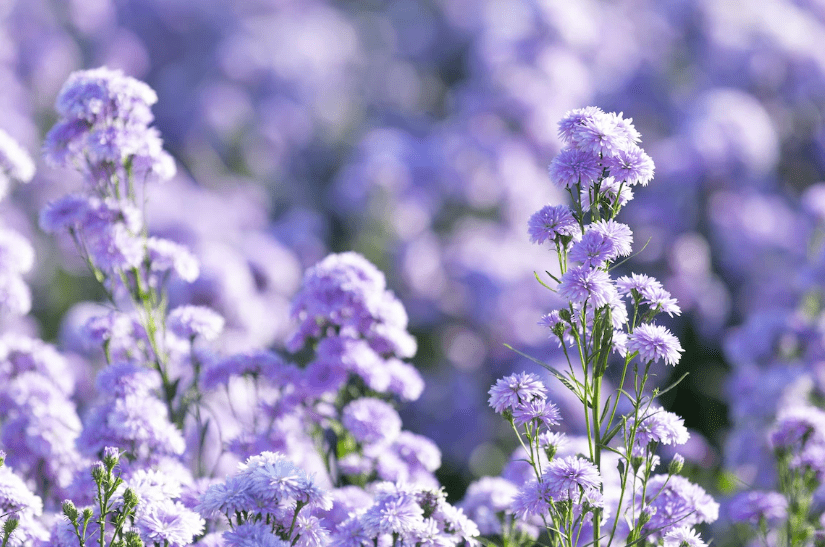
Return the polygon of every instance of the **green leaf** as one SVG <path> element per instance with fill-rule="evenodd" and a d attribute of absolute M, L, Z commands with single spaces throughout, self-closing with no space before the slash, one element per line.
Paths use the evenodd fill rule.
<path fill-rule="evenodd" d="M 681 377 L 672 384 L 671 385 L 655 394 L 653 398 L 658 397 L 666 393 L 674 388 L 680 383 L 688 376 L 689 372 L 685 372 Z"/>

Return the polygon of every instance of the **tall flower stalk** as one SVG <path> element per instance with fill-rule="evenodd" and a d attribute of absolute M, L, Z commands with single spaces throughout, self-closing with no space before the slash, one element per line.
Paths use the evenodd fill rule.
<path fill-rule="evenodd" d="M 509 421 L 522 446 L 536 478 L 521 487 L 513 502 L 513 514 L 523 521 L 540 521 L 554 546 L 634 544 L 705 545 L 689 527 L 717 519 L 718 505 L 699 487 L 677 475 L 683 466 L 681 457 L 674 458 L 665 474 L 653 474 L 659 464 L 658 445 L 685 443 L 689 436 L 681 418 L 653 405 L 664 390 L 650 389 L 649 382 L 658 364 L 676 365 L 683 350 L 676 336 L 653 320 L 661 314 L 679 315 L 677 303 L 656 279 L 640 274 L 613 279 L 611 270 L 632 253 L 633 234 L 628 226 L 615 220 L 622 207 L 633 198 L 633 187 L 648 185 L 655 169 L 651 158 L 638 146 L 640 136 L 629 119 L 591 107 L 569 112 L 559 124 L 559 135 L 566 145 L 549 167 L 552 182 L 569 193 L 572 205 L 548 205 L 532 215 L 527 226 L 533 243 L 550 245 L 556 255 L 557 272 L 535 277 L 567 303 L 540 319 L 559 341 L 568 367 L 561 371 L 540 362 L 582 402 L 586 432 L 586 449 L 582 454 L 557 457 L 557 435 L 550 430 L 561 419 L 555 405 L 547 401 L 545 385 L 533 374 L 516 374 L 499 380 L 490 391 L 490 405 Z M 615 388 L 605 378 L 607 371 L 615 367 Z M 611 475 L 618 466 L 618 478 Z"/>

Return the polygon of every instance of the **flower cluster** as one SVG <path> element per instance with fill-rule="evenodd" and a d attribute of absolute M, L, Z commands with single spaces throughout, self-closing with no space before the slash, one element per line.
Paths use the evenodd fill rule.
<path fill-rule="evenodd" d="M 548 429 L 559 424 L 560 414 L 556 406 L 546 400 L 546 388 L 534 374 L 518 373 L 501 379 L 490 389 L 490 406 L 508 420 L 519 438 L 532 478 L 525 478 L 509 506 L 500 505 L 526 524 L 542 525 L 553 542 L 573 546 L 587 529 L 596 547 L 602 540 L 632 543 L 663 538 L 666 544 L 701 544 L 691 526 L 716 520 L 719 506 L 698 486 L 677 475 L 685 460 L 677 453 L 664 476 L 652 474 L 659 463 L 658 446 L 684 444 L 690 437 L 681 417 L 652 405 L 659 390 L 650 391 L 648 383 L 654 363 L 677 364 L 683 350 L 677 338 L 664 326 L 653 322 L 658 314 L 677 315 L 682 310 L 658 281 L 640 273 L 613 279 L 611 272 L 620 258 L 631 255 L 633 238 L 630 228 L 614 219 L 631 197 L 630 187 L 648 185 L 654 170 L 652 159 L 638 146 L 640 136 L 629 119 L 591 107 L 569 112 L 559 124 L 559 134 L 566 146 L 550 164 L 551 181 L 569 193 L 573 205 L 549 205 L 536 212 L 527 223 L 531 242 L 552 245 L 557 255 L 557 272 L 546 271 L 552 281 L 540 282 L 567 302 L 565 306 L 543 316 L 539 322 L 557 338 L 566 357 L 567 371 L 544 365 L 582 402 L 587 430 L 586 444 L 569 456 L 559 455 L 560 435 Z M 521 541 L 502 513 L 496 525 L 485 528 L 513 541 Z M 613 393 L 606 390 L 605 375 L 616 354 L 621 357 L 612 377 L 619 381 Z M 618 477 L 606 461 L 618 455 Z M 621 405 L 624 415 L 615 415 Z"/>
<path fill-rule="evenodd" d="M 236 473 L 223 482 L 212 485 L 203 494 L 197 507 L 198 512 L 206 519 L 227 518 L 233 529 L 223 534 L 225 545 L 236 547 L 255 544 L 260 545 L 279 545 L 280 540 L 292 545 L 300 545 L 308 547 L 323 547 L 329 543 L 329 532 L 312 513 L 314 510 L 327 511 L 332 508 L 332 499 L 306 472 L 289 461 L 282 453 L 264 452 L 248 459 L 244 464 L 240 464 Z M 254 536 L 256 543 L 250 543 Z"/>
<path fill-rule="evenodd" d="M 157 130 L 148 126 L 154 119 L 150 107 L 158 101 L 155 92 L 143 82 L 127 77 L 121 71 L 102 68 L 76 72 L 71 75 L 61 90 L 56 103 L 57 110 L 62 118 L 48 133 L 44 147 L 45 156 L 52 165 L 77 169 L 86 174 L 86 180 L 102 194 L 126 195 L 135 192 L 131 180 L 167 180 L 175 174 L 174 160 L 163 149 L 162 141 Z"/>

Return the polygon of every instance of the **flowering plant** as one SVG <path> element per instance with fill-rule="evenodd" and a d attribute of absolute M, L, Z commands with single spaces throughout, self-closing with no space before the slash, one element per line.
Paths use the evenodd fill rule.
<path fill-rule="evenodd" d="M 611 273 L 620 258 L 630 256 L 633 239 L 630 227 L 615 220 L 623 205 L 633 198 L 633 187 L 646 186 L 653 177 L 654 163 L 638 145 L 640 136 L 629 119 L 591 107 L 569 112 L 559 124 L 559 134 L 566 146 L 550 164 L 551 180 L 570 194 L 572 205 L 548 205 L 529 218 L 529 233 L 533 243 L 551 245 L 557 258 L 557 272 L 546 271 L 549 281 L 536 276 L 540 283 L 566 301 L 566 305 L 543 316 L 540 323 L 548 328 L 563 350 L 568 369 L 559 370 L 538 361 L 581 401 L 587 433 L 582 449 L 563 450 L 561 435 L 552 429 L 562 420 L 558 409 L 547 397 L 546 387 L 534 373 L 519 373 L 500 379 L 490 390 L 490 406 L 508 420 L 518 438 L 534 476 L 514 493 L 512 511 L 515 518 L 544 528 L 552 546 L 578 546 L 588 534 L 593 546 L 651 544 L 704 546 L 692 526 L 717 520 L 718 505 L 698 486 L 679 476 L 684 460 L 677 453 L 663 474 L 654 474 L 660 463 L 658 446 L 684 444 L 689 436 L 681 418 L 655 405 L 656 398 L 674 386 L 662 390 L 649 385 L 657 364 L 676 365 L 682 351 L 679 341 L 667 328 L 653 321 L 659 314 L 677 315 L 681 312 L 676 302 L 657 280 L 642 274 L 612 278 Z M 616 386 L 609 386 L 607 373 L 617 355 Z M 519 542 L 517 534 L 502 538 L 505 545 Z"/>

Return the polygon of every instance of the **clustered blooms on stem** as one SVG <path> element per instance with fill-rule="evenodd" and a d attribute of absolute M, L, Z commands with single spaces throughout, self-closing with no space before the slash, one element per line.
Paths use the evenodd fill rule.
<path fill-rule="evenodd" d="M 681 309 L 657 280 L 638 273 L 614 279 L 611 274 L 617 260 L 632 254 L 633 235 L 629 227 L 615 220 L 621 208 L 633 198 L 632 187 L 648 185 L 655 168 L 649 156 L 639 146 L 640 136 L 629 119 L 590 107 L 569 112 L 559 124 L 559 135 L 566 146 L 550 164 L 549 173 L 554 184 L 570 193 L 571 205 L 546 205 L 529 219 L 528 232 L 533 243 L 550 246 L 557 256 L 556 273 L 547 272 L 551 280 L 540 282 L 567 302 L 565 306 L 546 315 L 539 320 L 558 340 L 568 364 L 567 371 L 545 366 L 582 402 L 588 434 L 575 448 L 564 448 L 557 433 L 550 431 L 561 420 L 556 406 L 546 399 L 547 390 L 537 376 L 520 372 L 499 380 L 490 390 L 490 406 L 509 421 L 522 446 L 519 456 L 529 463 L 529 473 L 506 503 L 498 503 L 498 525 L 485 527 L 485 531 L 500 535 L 506 544 L 528 544 L 542 527 L 551 545 L 559 546 L 652 543 L 697 547 L 705 545 L 692 526 L 717 520 L 718 506 L 702 488 L 679 476 L 684 460 L 677 454 L 664 474 L 653 474 L 659 463 L 658 446 L 684 444 L 690 436 L 681 418 L 653 404 L 660 391 L 647 386 L 655 364 L 677 365 L 682 349 L 678 339 L 664 326 L 653 321 L 661 314 L 678 315 Z M 473 492 L 470 516 L 483 515 L 477 492 Z M 617 365 L 609 377 L 619 382 L 612 391 L 607 383 L 606 373 L 614 361 Z M 507 468 L 503 475 L 516 478 Z"/>

